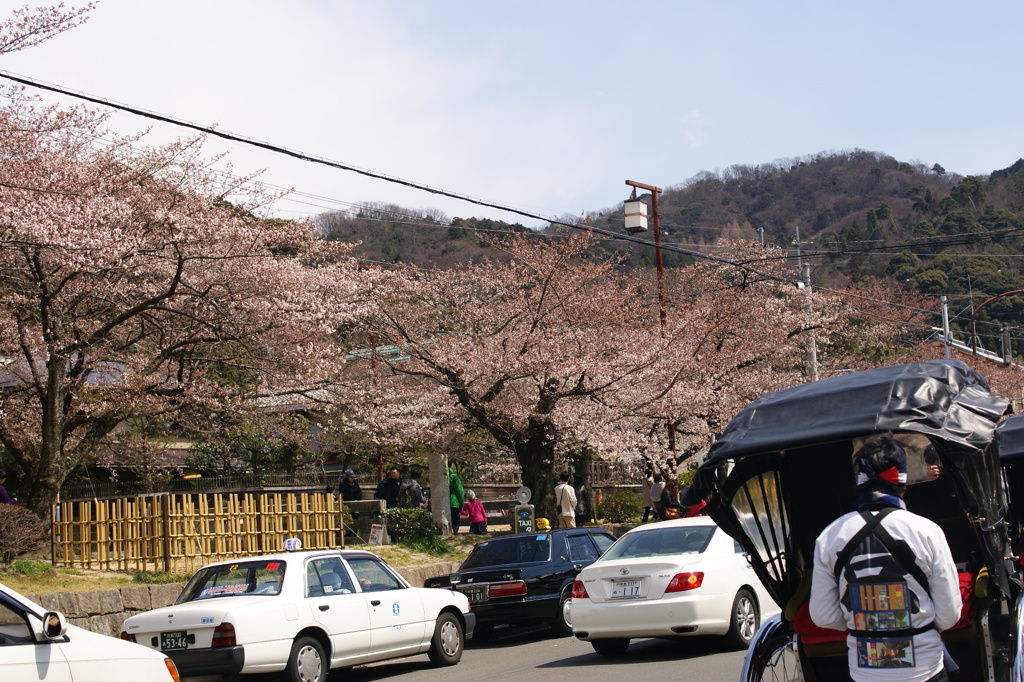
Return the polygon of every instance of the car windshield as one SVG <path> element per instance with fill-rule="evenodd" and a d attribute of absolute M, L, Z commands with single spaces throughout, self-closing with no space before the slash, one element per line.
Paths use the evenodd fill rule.
<path fill-rule="evenodd" d="M 474 548 L 462 565 L 463 570 L 468 569 L 511 564 L 543 562 L 549 560 L 551 543 L 549 534 L 510 537 L 491 540 L 479 543 Z"/>
<path fill-rule="evenodd" d="M 716 528 L 715 526 L 674 526 L 676 527 L 656 528 L 629 533 L 615 542 L 601 558 L 601 561 L 632 558 L 675 555 L 689 553 L 702 553 L 706 548 Z"/>
<path fill-rule="evenodd" d="M 203 567 L 188 582 L 177 600 L 176 604 L 212 598 L 257 594 L 262 595 L 276 595 L 280 593 L 287 562 L 276 560 L 262 560 Z"/>

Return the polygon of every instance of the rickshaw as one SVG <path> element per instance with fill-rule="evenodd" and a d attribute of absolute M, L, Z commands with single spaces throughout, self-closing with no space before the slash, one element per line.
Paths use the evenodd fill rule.
<path fill-rule="evenodd" d="M 908 458 L 908 484 L 904 499 L 909 510 L 933 520 L 943 529 L 957 566 L 964 607 L 957 625 L 942 633 L 944 644 L 959 668 L 949 679 L 1001 682 L 1020 679 L 1020 567 L 1012 552 L 1020 530 L 1007 499 L 1024 504 L 1024 421 L 1014 423 L 1019 441 L 1020 492 L 1004 482 L 997 445 L 997 428 L 1009 410 L 1009 400 L 991 393 L 985 379 L 961 361 L 939 360 L 853 372 L 771 393 L 754 401 L 732 419 L 695 475 L 689 499 L 704 499 L 707 513 L 743 546 L 758 577 L 783 612 L 763 623 L 748 650 L 740 679 L 821 682 L 849 679 L 846 633 L 817 628 L 806 613 L 815 540 L 829 523 L 855 507 L 857 496 L 855 452 L 868 437 L 887 433 L 901 444 Z"/>

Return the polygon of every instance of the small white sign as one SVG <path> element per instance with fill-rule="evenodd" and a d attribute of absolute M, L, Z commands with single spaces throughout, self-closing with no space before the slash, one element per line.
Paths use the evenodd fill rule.
<path fill-rule="evenodd" d="M 369 539 L 369 545 L 383 545 L 384 543 L 385 526 L 382 524 L 372 524 Z"/>

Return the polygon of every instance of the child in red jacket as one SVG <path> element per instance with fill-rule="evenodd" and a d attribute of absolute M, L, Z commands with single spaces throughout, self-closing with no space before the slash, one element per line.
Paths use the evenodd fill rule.
<path fill-rule="evenodd" d="M 472 490 L 466 490 L 465 495 L 466 499 L 464 508 L 459 511 L 462 516 L 468 516 L 469 526 L 469 533 L 474 534 L 481 535 L 486 533 L 486 512 L 481 501 L 477 499 L 475 492 Z"/>

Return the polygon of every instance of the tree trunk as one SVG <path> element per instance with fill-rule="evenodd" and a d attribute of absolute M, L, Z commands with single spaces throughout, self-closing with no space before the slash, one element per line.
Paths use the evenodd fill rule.
<path fill-rule="evenodd" d="M 553 492 L 554 484 L 554 445 L 552 444 L 539 448 L 517 450 L 516 455 L 522 470 L 522 477 L 523 485 L 530 489 L 532 494 L 530 504 L 534 505 L 536 518 L 547 518 L 553 527 L 557 527 L 557 517 Z"/>
<path fill-rule="evenodd" d="M 58 494 L 60 488 L 70 469 L 63 465 L 64 415 L 63 406 L 65 363 L 55 352 L 48 358 L 46 367 L 47 375 L 46 387 L 41 396 L 41 434 L 36 465 L 25 469 L 34 471 L 37 475 L 28 482 L 28 493 L 27 506 L 41 518 L 49 518 L 50 509 Z"/>

